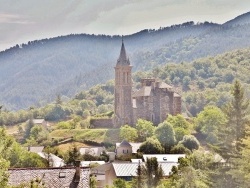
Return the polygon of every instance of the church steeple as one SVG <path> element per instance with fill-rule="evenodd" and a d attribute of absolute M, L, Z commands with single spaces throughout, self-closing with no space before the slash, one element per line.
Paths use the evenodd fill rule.
<path fill-rule="evenodd" d="M 130 62 L 126 54 L 126 51 L 123 39 L 122 37 L 122 44 L 120 52 L 120 55 L 117 61 L 117 65 L 120 65 L 125 66 L 123 65 L 127 66 L 125 65 L 130 65 Z"/>
<path fill-rule="evenodd" d="M 117 128 L 126 124 L 133 125 L 133 117 L 132 96 L 132 67 L 128 58 L 126 52 L 123 40 L 122 38 L 122 44 L 119 59 L 118 57 L 117 63 L 115 67 L 115 92 L 114 90 L 115 96 L 115 105 L 114 113 L 115 115 L 114 120 L 114 124 Z"/>

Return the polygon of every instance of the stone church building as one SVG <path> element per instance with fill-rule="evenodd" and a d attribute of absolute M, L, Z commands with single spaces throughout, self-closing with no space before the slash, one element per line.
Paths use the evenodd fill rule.
<path fill-rule="evenodd" d="M 115 67 L 115 92 L 114 126 L 119 127 L 126 124 L 135 125 L 139 118 L 151 121 L 156 125 L 166 120 L 168 114 L 175 115 L 181 113 L 181 96 L 174 92 L 173 88 L 169 85 L 154 78 L 146 78 L 141 80 L 141 87 L 139 90 L 135 91 L 132 90 L 133 83 L 132 80 L 132 67 L 129 59 L 126 53 L 125 47 L 123 41 L 122 42 L 121 51 Z"/>

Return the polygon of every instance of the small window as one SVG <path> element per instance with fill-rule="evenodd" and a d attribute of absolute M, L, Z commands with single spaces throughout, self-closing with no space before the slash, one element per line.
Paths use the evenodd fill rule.
<path fill-rule="evenodd" d="M 66 176 L 66 172 L 60 172 L 59 174 L 59 178 L 65 178 Z"/>

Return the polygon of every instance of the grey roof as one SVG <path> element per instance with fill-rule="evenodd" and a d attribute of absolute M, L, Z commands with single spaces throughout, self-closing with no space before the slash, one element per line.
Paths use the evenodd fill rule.
<path fill-rule="evenodd" d="M 144 154 L 143 157 L 144 161 L 147 161 L 147 158 L 151 158 L 155 157 L 156 158 L 158 162 L 178 162 L 178 159 L 181 157 L 185 157 L 185 154 Z"/>
<path fill-rule="evenodd" d="M 117 65 L 127 66 L 130 65 L 130 62 L 128 58 L 127 57 L 125 47 L 123 42 L 122 40 L 121 52 L 120 50 L 120 55 L 117 61 Z"/>
<path fill-rule="evenodd" d="M 139 149 L 142 143 L 130 143 L 130 144 L 132 147 L 132 153 L 137 153 L 137 152 Z"/>
<path fill-rule="evenodd" d="M 138 163 L 112 163 L 113 165 L 114 170 L 116 175 L 117 176 L 121 177 L 122 176 L 134 176 L 138 175 L 136 173 L 136 171 L 138 167 Z"/>
<path fill-rule="evenodd" d="M 51 153 L 50 152 L 49 157 L 47 153 L 43 152 L 39 152 L 38 155 L 47 160 L 49 160 L 50 166 L 55 167 L 61 167 L 65 166 L 65 164 L 64 160 L 57 156 Z"/>
<path fill-rule="evenodd" d="M 89 179 L 90 169 L 88 168 L 82 168 L 81 166 L 80 171 L 80 182 L 78 183 L 73 182 L 76 180 L 74 176 L 75 176 L 76 170 L 75 168 L 43 168 L 31 169 L 27 168 L 25 169 L 21 168 L 17 169 L 10 169 L 8 170 L 9 174 L 8 184 L 14 186 L 18 185 L 22 183 L 28 183 L 38 178 L 41 179 L 45 186 L 46 187 L 60 188 L 65 187 L 87 188 L 89 188 Z"/>
<path fill-rule="evenodd" d="M 43 119 L 33 119 L 34 124 L 41 124 L 46 120 Z"/>
<path fill-rule="evenodd" d="M 115 173 L 117 177 L 130 176 L 137 176 L 137 174 L 136 172 L 138 167 L 138 163 L 112 163 Z M 166 162 L 162 163 L 158 163 L 162 168 L 164 175 L 165 176 L 169 176 L 169 174 L 171 171 L 173 166 L 178 166 L 178 163 L 172 162 Z M 140 163 L 143 165 L 144 165 L 144 163 Z"/>
<path fill-rule="evenodd" d="M 133 93 L 133 97 L 150 96 L 151 92 L 151 86 L 143 86 L 143 87 Z"/>
<path fill-rule="evenodd" d="M 81 147 L 79 150 L 79 151 L 81 155 L 88 154 L 95 156 L 100 156 L 101 154 L 105 149 L 102 147 Z"/>
<path fill-rule="evenodd" d="M 38 153 L 42 152 L 44 148 L 44 146 L 28 146 L 30 147 L 26 147 L 24 148 L 31 152 Z"/>
<path fill-rule="evenodd" d="M 128 142 L 125 140 L 123 140 L 120 144 L 116 144 L 116 146 L 121 147 L 132 147 L 129 142 Z"/>

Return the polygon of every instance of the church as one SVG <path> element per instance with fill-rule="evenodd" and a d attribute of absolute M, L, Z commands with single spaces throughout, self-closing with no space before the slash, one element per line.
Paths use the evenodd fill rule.
<path fill-rule="evenodd" d="M 113 122 L 115 127 L 119 127 L 126 124 L 131 125 L 135 125 L 139 118 L 147 120 L 153 122 L 154 125 L 157 125 L 167 119 L 168 114 L 174 115 L 181 114 L 181 97 L 179 94 L 175 93 L 173 87 L 169 85 L 154 78 L 145 78 L 141 80 L 141 86 L 139 90 L 133 91 L 132 89 L 133 85 L 132 78 L 132 67 L 129 59 L 126 53 L 124 42 L 122 40 L 122 44 L 119 57 L 116 64 L 115 69 L 115 89 L 114 94 L 115 94 L 114 117 Z"/>

